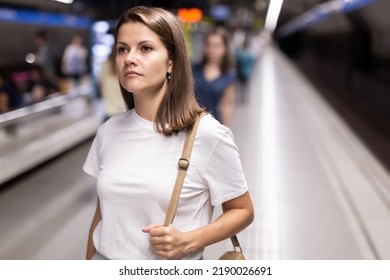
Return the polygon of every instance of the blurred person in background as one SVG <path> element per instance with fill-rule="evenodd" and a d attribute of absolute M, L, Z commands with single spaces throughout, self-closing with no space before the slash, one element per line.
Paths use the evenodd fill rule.
<path fill-rule="evenodd" d="M 235 54 L 237 50 L 241 48 L 243 44 L 245 39 L 246 33 L 243 27 L 239 26 L 235 26 L 234 28 L 233 26 L 232 35 L 231 46 L 233 54 L 234 52 Z"/>
<path fill-rule="evenodd" d="M 30 79 L 28 83 L 27 90 L 30 95 L 30 98 L 32 102 L 38 102 L 44 100 L 48 96 L 58 92 L 58 86 L 55 84 L 50 80 L 46 78 L 41 67 L 37 65 L 33 65 L 30 70 Z"/>
<path fill-rule="evenodd" d="M 62 71 L 67 78 L 75 81 L 76 84 L 78 84 L 83 75 L 87 73 L 88 69 L 87 62 L 88 56 L 88 52 L 87 48 L 83 44 L 83 40 L 81 36 L 76 35 L 72 38 L 71 43 L 67 45 L 64 51 L 62 59 Z"/>
<path fill-rule="evenodd" d="M 23 99 L 14 82 L 10 77 L 10 75 L 4 70 L 0 70 L 0 113 L 4 113 L 14 109 L 16 109 L 22 106 L 23 104 Z"/>
<path fill-rule="evenodd" d="M 42 68 L 43 73 L 46 77 L 51 79 L 55 79 L 55 67 L 53 51 L 51 44 L 49 43 L 48 36 L 47 32 L 45 30 L 41 30 L 36 33 L 35 38 L 35 43 L 37 47 L 37 49 L 35 55 L 35 59 L 34 63 Z"/>
<path fill-rule="evenodd" d="M 240 102 L 244 104 L 247 88 L 247 82 L 251 75 L 253 67 L 255 63 L 257 58 L 252 46 L 251 42 L 251 38 L 249 34 L 246 34 L 243 42 L 241 47 L 237 49 L 235 54 L 237 71 L 238 75 L 239 83 Z"/>
<path fill-rule="evenodd" d="M 234 67 L 234 61 L 230 52 L 228 35 L 224 29 L 219 28 L 205 35 L 203 55 L 200 64 L 193 64 L 193 71 L 196 96 L 200 105 L 205 107 L 207 111 L 211 112 L 218 121 L 229 127 L 231 124 L 231 120 L 233 111 L 236 76 L 236 71 Z"/>
<path fill-rule="evenodd" d="M 105 110 L 105 120 L 106 120 L 113 116 L 126 111 L 125 104 L 121 95 L 121 92 L 115 66 L 116 50 L 116 46 L 114 45 L 110 54 L 107 60 L 103 63 L 99 78 L 99 83 L 100 91 L 102 98 L 104 102 Z"/>

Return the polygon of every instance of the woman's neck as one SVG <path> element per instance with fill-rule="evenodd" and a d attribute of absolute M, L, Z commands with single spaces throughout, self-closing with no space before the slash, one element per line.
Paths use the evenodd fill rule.
<path fill-rule="evenodd" d="M 208 63 L 204 66 L 203 71 L 204 78 L 208 81 L 211 81 L 216 79 L 221 75 L 221 71 L 219 65 L 214 63 Z"/>
<path fill-rule="evenodd" d="M 218 68 L 218 69 L 220 68 L 220 64 L 222 64 L 218 61 L 209 61 L 204 65 L 207 67 L 214 68 Z"/>
<path fill-rule="evenodd" d="M 138 115 L 143 118 L 154 123 L 157 112 L 157 111 L 165 94 L 166 90 L 166 86 L 164 83 L 164 85 L 158 93 L 144 94 L 145 93 L 137 94 L 133 94 L 134 100 L 135 110 Z"/>

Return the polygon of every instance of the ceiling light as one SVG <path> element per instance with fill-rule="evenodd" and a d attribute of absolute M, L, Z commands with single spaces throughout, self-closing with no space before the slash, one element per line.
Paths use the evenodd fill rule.
<path fill-rule="evenodd" d="M 71 4 L 75 1 L 73 0 L 51 0 L 54 1 L 67 4 Z"/>
<path fill-rule="evenodd" d="M 283 1 L 284 0 L 271 0 L 269 6 L 265 22 L 265 29 L 269 30 L 270 32 L 274 32 L 274 31 L 276 27 L 279 16 L 281 9 Z"/>

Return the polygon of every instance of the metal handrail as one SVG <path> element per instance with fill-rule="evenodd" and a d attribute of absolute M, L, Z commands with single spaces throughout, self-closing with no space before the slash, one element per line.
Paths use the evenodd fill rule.
<path fill-rule="evenodd" d="M 0 115 L 0 127 L 4 127 L 18 122 L 25 119 L 44 113 L 46 113 L 52 110 L 57 109 L 67 104 L 73 100 L 79 98 L 85 98 L 89 96 L 85 95 L 76 95 L 78 96 L 70 95 L 61 95 L 30 105 L 14 110 L 1 114 Z"/>

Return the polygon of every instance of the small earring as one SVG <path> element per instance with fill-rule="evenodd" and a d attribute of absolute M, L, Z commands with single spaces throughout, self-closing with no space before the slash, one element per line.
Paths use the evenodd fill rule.
<path fill-rule="evenodd" d="M 167 79 L 170 80 L 171 80 L 171 73 L 167 73 Z"/>

